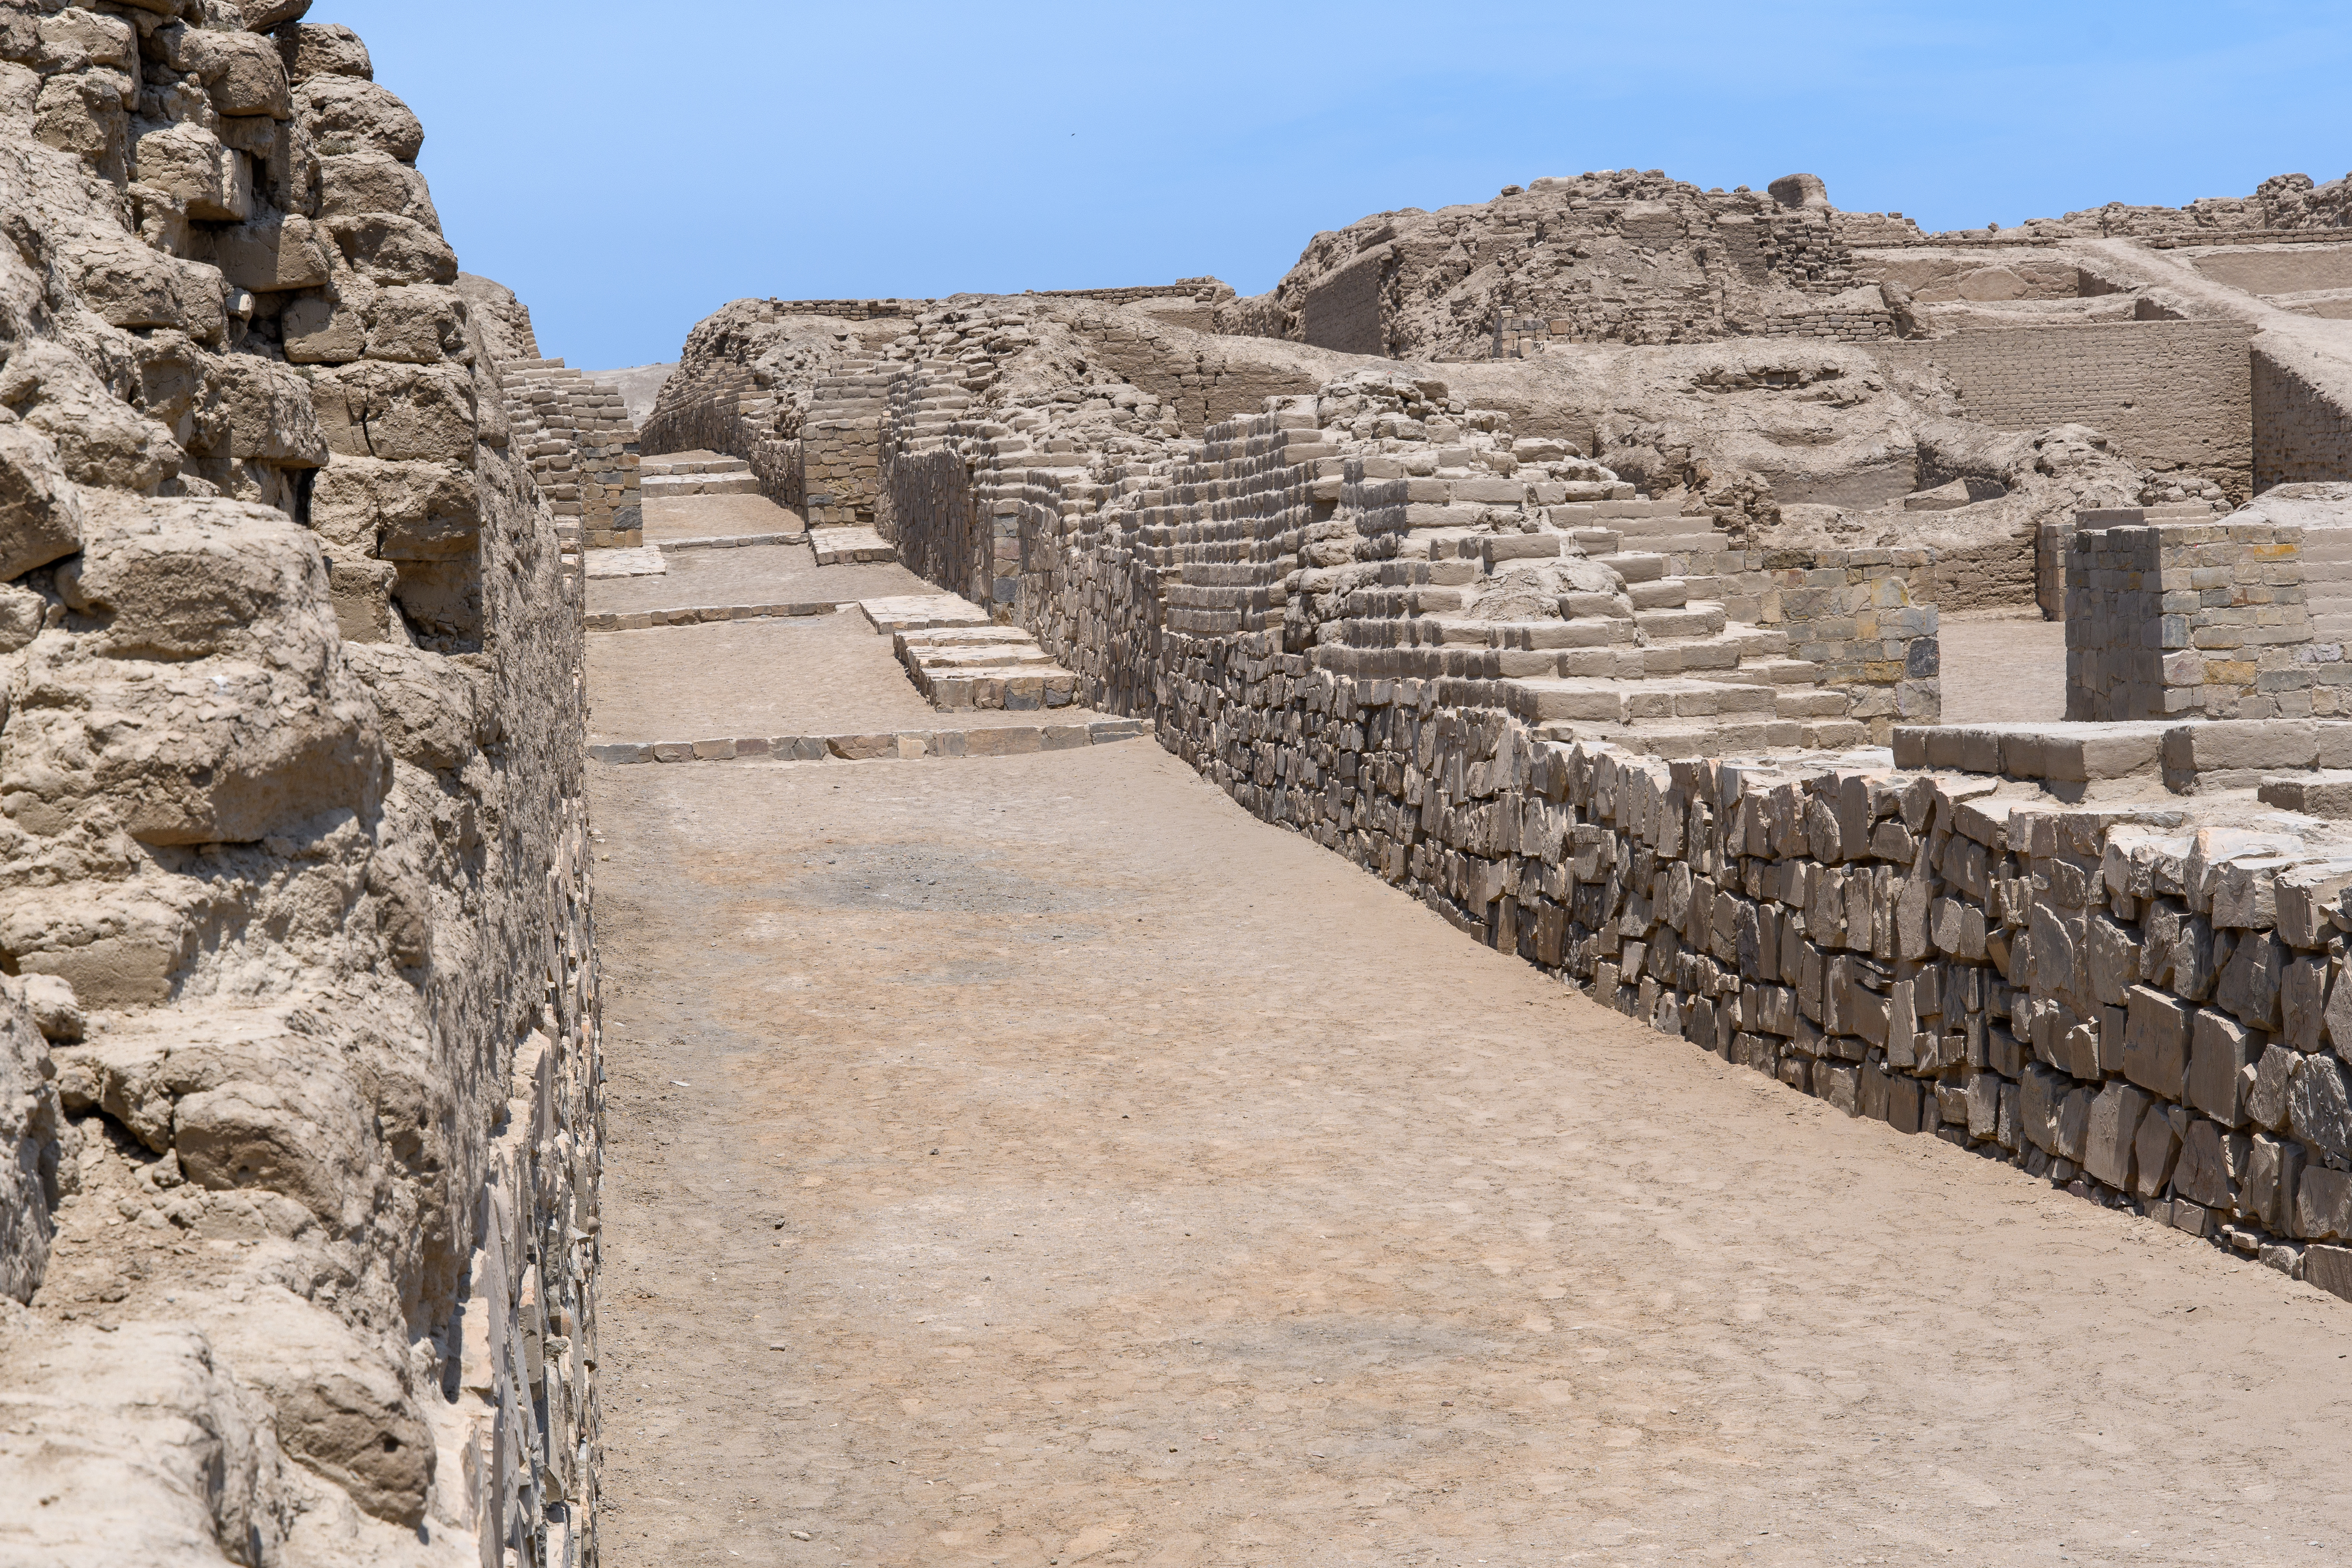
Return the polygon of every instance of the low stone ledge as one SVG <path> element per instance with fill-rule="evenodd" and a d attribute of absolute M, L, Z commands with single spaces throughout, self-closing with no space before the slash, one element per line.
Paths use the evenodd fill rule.
<path fill-rule="evenodd" d="M 688 742 L 613 742 L 592 744 L 587 752 L 591 761 L 608 764 L 761 760 L 780 762 L 839 761 L 1013 755 L 1081 748 L 1138 738 L 1153 732 L 1150 720 L 1116 720 L 1065 724 L 987 726 L 966 730 L 881 731 L 825 735 L 706 739 Z"/>
<path fill-rule="evenodd" d="M 2352 723 L 2284 720 L 2144 721 L 1896 726 L 1891 737 L 1896 767 L 1969 772 L 2049 784 L 2081 784 L 2137 777 L 2158 779 L 2172 793 L 2182 795 L 2285 784 L 2272 775 L 2352 768 Z"/>
<path fill-rule="evenodd" d="M 695 537 L 657 542 L 664 552 L 806 544 L 810 536 L 804 531 Z"/>
<path fill-rule="evenodd" d="M 844 606 L 830 601 L 738 605 L 682 606 L 646 611 L 592 613 L 585 617 L 585 629 L 592 632 L 625 630 L 753 619 L 809 616 L 832 614 Z"/>

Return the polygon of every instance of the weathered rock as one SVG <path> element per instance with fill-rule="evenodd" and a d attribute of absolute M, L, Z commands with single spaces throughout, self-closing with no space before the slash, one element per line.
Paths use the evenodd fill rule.
<path fill-rule="evenodd" d="M 176 68 L 194 75 L 205 83 L 216 111 L 228 116 L 264 115 L 278 120 L 289 119 L 295 110 L 284 64 L 273 41 L 252 33 L 195 28 L 180 28 L 177 51 L 166 58 Z"/>
<path fill-rule="evenodd" d="M 304 118 L 322 156 L 373 150 L 412 163 L 421 149 L 425 134 L 420 122 L 398 97 L 371 80 L 348 75 L 318 75 L 306 79 L 295 94 L 296 106 Z"/>
<path fill-rule="evenodd" d="M 472 474 L 441 464 L 345 458 L 320 472 L 310 501 L 312 527 L 334 547 L 386 560 L 436 560 L 468 555 L 476 549 L 480 525 L 478 493 Z"/>
<path fill-rule="evenodd" d="M 178 469 L 184 456 L 165 430 L 114 396 L 78 359 L 54 345 L 34 341 L 20 345 L 0 370 L 0 403 L 21 416 L 26 426 L 53 439 L 64 473 L 78 485 L 149 493 Z M 37 548 L 28 534 L 23 549 Z"/>
<path fill-rule="evenodd" d="M 79 549 L 81 523 L 80 507 L 52 437 L 21 421 L 12 409 L 0 407 L 0 579 L 11 579 Z"/>
<path fill-rule="evenodd" d="M 364 362 L 309 373 L 321 427 L 331 449 L 341 455 L 401 461 L 423 460 L 471 468 L 475 462 L 477 405 L 474 378 L 462 368 Z"/>
<path fill-rule="evenodd" d="M 340 76 L 373 79 L 373 64 L 363 41 L 347 26 L 305 23 L 280 26 L 275 35 L 289 77 L 297 86 L 317 76 Z"/>
<path fill-rule="evenodd" d="M 60 1108 L 47 1043 L 32 1015 L 18 997 L 0 992 L 0 1294 L 20 1302 L 31 1300 L 45 1274 L 54 1227 L 50 1214 L 58 1198 Z"/>

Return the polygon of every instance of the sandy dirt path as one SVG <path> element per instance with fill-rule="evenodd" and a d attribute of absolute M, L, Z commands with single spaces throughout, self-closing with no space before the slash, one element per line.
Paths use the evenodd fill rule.
<path fill-rule="evenodd" d="M 2352 1415 L 2352 1308 L 2174 1232 L 2094 1207 L 1942 1143 L 1858 1121 L 1589 1004 L 1296 836 L 1263 826 L 1149 742 L 1026 757 L 945 762 L 593 767 L 610 1102 L 601 1374 L 606 1435 L 604 1552 L 618 1568 L 731 1565 L 1403 1564 L 2330 1563 L 2352 1554 L 2344 1436 Z"/>

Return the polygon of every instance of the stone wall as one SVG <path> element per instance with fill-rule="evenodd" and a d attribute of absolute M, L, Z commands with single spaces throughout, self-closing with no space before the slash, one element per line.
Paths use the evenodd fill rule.
<path fill-rule="evenodd" d="M 501 386 L 514 441 L 558 521 L 559 534 L 571 548 L 632 548 L 643 543 L 639 443 L 618 389 L 568 369 L 561 358 L 506 360 L 499 364 Z"/>
<path fill-rule="evenodd" d="M 1626 561 L 1625 543 L 1590 528 L 1511 529 L 1435 512 L 1470 504 L 1466 490 L 1423 499 L 1345 449 L 1361 384 L 1222 426 L 1161 462 L 1120 461 L 1043 410 L 997 410 L 899 451 L 884 476 L 903 551 L 1032 631 L 1078 678 L 1089 706 L 1151 718 L 1162 742 L 1259 816 L 1307 835 L 1423 900 L 1467 934 L 1561 973 L 1611 1005 L 1847 1110 L 2022 1167 L 2083 1196 L 2189 1230 L 2352 1297 L 2352 1082 L 2333 1016 L 2352 837 L 2313 819 L 2267 815 L 2262 832 L 2242 829 L 2251 789 L 2274 775 L 2285 790 L 2352 756 L 2352 725 L 2293 722 L 1885 728 L 1889 752 L 1771 750 L 1770 727 L 1721 710 L 1664 740 L 1628 711 L 1670 712 L 1685 680 L 1629 662 L 1589 597 L 1550 620 L 1486 620 L 1507 584 L 1550 582 L 1571 541 Z M 1822 613 L 1856 635 L 1865 598 L 1935 563 L 1877 561 L 1883 575 L 1814 559 L 1782 613 Z M 1620 672 L 1613 683 L 1565 675 L 1570 664 Z"/>
<path fill-rule="evenodd" d="M 2070 720 L 2115 721 L 2187 717 L 2248 720 L 2338 712 L 2338 696 L 2352 675 L 2339 647 L 2315 647 L 2305 601 L 2300 527 L 2227 520 L 2210 523 L 2163 523 L 2078 529 L 2069 542 L 2066 573 L 2067 713 Z"/>
<path fill-rule="evenodd" d="M 1957 392 L 1964 416 L 2006 430 L 2037 430 L 2069 423 L 2087 424 L 2104 433 L 2125 455 L 2160 470 L 2182 470 L 2217 482 L 2233 501 L 2242 501 L 2258 487 L 2253 454 L 2256 418 L 2248 345 L 2252 329 L 2233 322 L 2149 321 L 2039 326 L 2011 331 L 1965 331 L 1942 339 L 1885 344 L 1875 351 L 1888 367 L 1916 374 L 1933 369 Z"/>
<path fill-rule="evenodd" d="M 2342 363 L 2275 333 L 2267 333 L 2254 341 L 2251 362 L 2251 397 L 2253 427 L 2252 483 L 2257 493 L 2284 483 L 2352 479 L 2352 373 Z"/>
<path fill-rule="evenodd" d="M 0 6 L 0 676 L 9 689 L 0 773 L 10 826 L 0 849 L 0 1080 L 40 1085 L 0 1115 L 24 1180 L 0 1186 L 0 1512 L 11 1554 L 47 1563 L 593 1563 L 599 1068 L 590 841 L 583 795 L 582 598 L 562 570 L 553 519 L 508 434 L 490 340 L 512 325 L 464 293 L 415 161 L 424 132 L 346 28 L 296 23 L 256 33 L 232 5 Z"/>

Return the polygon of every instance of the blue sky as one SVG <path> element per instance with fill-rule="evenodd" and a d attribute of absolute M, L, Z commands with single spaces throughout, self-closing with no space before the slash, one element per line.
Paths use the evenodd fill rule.
<path fill-rule="evenodd" d="M 410 101 L 428 128 L 422 163 L 463 265 L 513 286 L 532 308 L 544 351 L 592 369 L 670 359 L 695 321 L 736 297 L 835 298 L 1126 285 L 1213 272 L 1247 294 L 1272 287 L 1314 233 L 1380 210 L 1487 199 L 1506 184 L 1608 167 L 1658 168 L 1704 186 L 1755 185 L 1801 168 L 1822 175 L 1841 208 L 1903 211 L 1932 228 L 2004 224 L 2116 200 L 2178 205 L 2201 195 L 2248 194 L 2266 175 L 2301 170 L 2324 182 L 2352 169 L 2352 0 L 1894 5 L 1764 0 L 1597 5 L 1225 4 L 832 4 L 320 0 L 310 19 L 353 26 L 370 43 L 378 79 Z"/>

